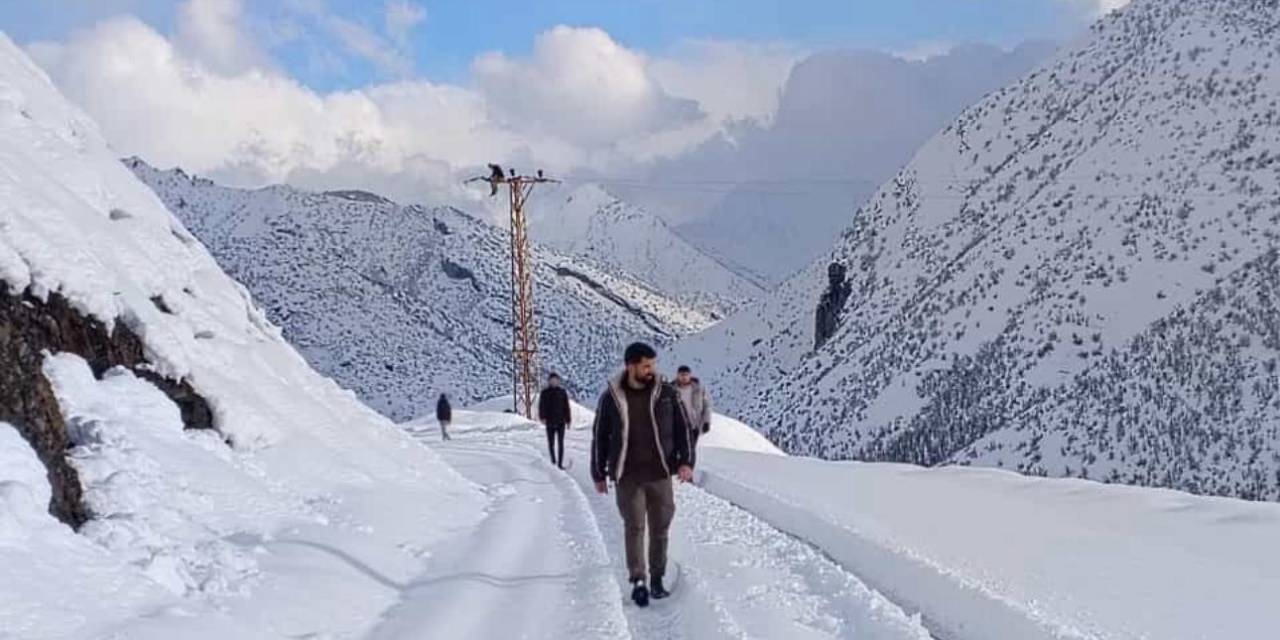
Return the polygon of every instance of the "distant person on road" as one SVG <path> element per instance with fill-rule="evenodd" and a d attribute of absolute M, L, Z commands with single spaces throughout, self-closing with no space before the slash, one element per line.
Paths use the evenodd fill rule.
<path fill-rule="evenodd" d="M 711 401 L 707 391 L 698 378 L 693 376 L 690 366 L 682 365 L 677 369 L 676 387 L 679 393 L 682 405 L 686 412 L 686 418 L 691 427 L 694 446 L 701 435 L 710 431 L 712 414 Z"/>
<path fill-rule="evenodd" d="M 452 419 L 452 411 L 451 406 L 446 394 L 441 393 L 438 400 L 436 408 L 436 417 L 439 422 L 443 441 L 449 441 L 451 438 L 447 431 Z"/>
<path fill-rule="evenodd" d="M 617 505 L 624 523 L 626 557 L 632 588 L 632 599 L 640 607 L 648 606 L 650 597 L 660 599 L 670 595 L 663 583 L 667 562 L 668 535 L 675 511 L 672 475 L 677 475 L 682 483 L 692 481 L 695 458 L 691 429 L 675 388 L 656 374 L 656 351 L 645 343 L 634 343 L 626 348 L 624 355 L 625 369 L 610 380 L 599 401 L 593 429 L 591 452 L 591 473 L 598 494 L 608 494 L 610 479 L 615 483 Z M 644 545 L 647 527 L 649 542 L 647 568 Z"/>
<path fill-rule="evenodd" d="M 564 438 L 566 429 L 571 422 L 570 402 L 567 392 L 561 385 L 561 377 L 554 372 L 549 375 L 547 387 L 542 390 L 539 396 L 538 411 L 538 419 L 546 429 L 549 450 L 552 464 L 564 470 Z"/>

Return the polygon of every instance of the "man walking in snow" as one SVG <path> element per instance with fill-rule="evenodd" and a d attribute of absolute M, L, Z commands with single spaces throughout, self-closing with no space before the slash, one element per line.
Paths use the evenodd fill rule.
<path fill-rule="evenodd" d="M 548 386 L 542 390 L 539 396 L 538 413 L 539 421 L 546 427 L 548 444 L 552 463 L 560 469 L 564 469 L 564 438 L 566 429 L 571 421 L 571 412 L 569 398 L 566 391 L 561 385 L 560 376 L 556 373 L 551 373 L 548 378 Z"/>
<path fill-rule="evenodd" d="M 441 428 L 442 440 L 447 441 L 452 440 L 446 431 L 451 422 L 452 412 L 450 403 L 445 394 L 441 393 L 438 400 L 436 408 L 436 415 Z"/>
<path fill-rule="evenodd" d="M 687 412 L 686 417 L 692 431 L 695 448 L 698 438 L 710 430 L 712 412 L 709 394 L 701 384 L 699 379 L 693 376 L 690 366 L 682 365 L 677 370 L 676 386 L 684 408 Z"/>
<path fill-rule="evenodd" d="M 625 369 L 610 380 L 599 401 L 593 431 L 591 451 L 591 473 L 598 493 L 607 495 L 609 479 L 615 483 L 617 505 L 624 523 L 626 557 L 632 588 L 632 599 L 640 607 L 648 606 L 650 597 L 661 599 L 669 595 L 663 583 L 667 561 L 668 533 L 676 509 L 671 475 L 677 475 L 682 483 L 692 481 L 695 456 L 690 426 L 676 389 L 656 374 L 656 351 L 644 343 L 633 343 L 624 352 Z M 647 527 L 649 540 L 647 568 L 644 545 Z"/>

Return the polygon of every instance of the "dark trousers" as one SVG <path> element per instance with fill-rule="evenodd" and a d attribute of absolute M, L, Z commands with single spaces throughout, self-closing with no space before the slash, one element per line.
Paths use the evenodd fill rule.
<path fill-rule="evenodd" d="M 670 527 L 675 513 L 675 504 L 672 479 L 668 477 L 660 480 L 645 482 L 630 481 L 624 477 L 616 486 L 616 501 L 624 523 L 625 549 L 628 568 L 631 580 L 643 580 L 646 574 L 645 545 L 646 527 L 648 534 L 648 573 L 651 578 L 661 579 L 665 574 Z"/>
<path fill-rule="evenodd" d="M 548 444 L 550 456 L 553 464 L 559 467 L 563 468 L 564 458 L 564 438 L 566 429 L 566 425 L 560 424 L 547 423 L 546 427 Z"/>

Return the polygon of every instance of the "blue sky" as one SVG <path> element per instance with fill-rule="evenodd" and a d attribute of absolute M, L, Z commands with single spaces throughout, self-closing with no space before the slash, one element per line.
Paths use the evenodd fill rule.
<path fill-rule="evenodd" d="M 978 41 L 1008 46 L 1027 39 L 1066 39 L 1083 26 L 1093 5 L 1087 0 L 621 0 L 562 0 L 465 2 L 421 0 L 426 17 L 410 33 L 403 51 L 414 75 L 440 82 L 463 83 L 473 59 L 482 52 L 500 50 L 517 57 L 530 51 L 536 35 L 558 24 L 600 27 L 627 48 L 660 54 L 691 40 L 735 41 L 786 45 L 802 50 L 860 47 L 900 51 L 928 50 L 956 43 Z M 246 21 L 259 32 L 265 49 L 294 77 L 318 91 L 366 85 L 388 74 L 364 58 L 343 53 L 336 47 L 328 65 L 315 64 L 316 44 L 329 38 L 311 24 L 295 19 L 300 5 L 318 6 L 376 33 L 384 30 L 385 2 L 364 0 L 256 0 L 245 3 Z M 70 33 L 112 15 L 127 13 L 137 16 L 164 34 L 174 31 L 178 2 L 173 0 L 42 0 L 40 2 L 0 2 L 0 27 L 20 43 L 65 39 Z M 284 41 L 274 33 L 283 22 L 303 31 L 307 37 Z"/>

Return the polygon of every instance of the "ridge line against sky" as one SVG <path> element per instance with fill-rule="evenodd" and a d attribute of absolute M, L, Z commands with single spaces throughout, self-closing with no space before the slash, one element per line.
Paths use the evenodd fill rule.
<path fill-rule="evenodd" d="M 791 65 L 815 50 L 865 48 L 920 58 L 943 53 L 959 43 L 982 42 L 1008 47 L 1030 39 L 1068 38 L 1121 0 L 909 0 L 875 3 L 816 0 L 679 3 L 667 0 L 609 3 L 551 0 L 530 11 L 528 4 L 335 0 L 282 0 L 270 3 L 239 0 L 100 0 L 50 0 L 0 6 L 0 28 L 32 54 L 64 92 L 93 116 L 122 155 L 139 155 L 158 165 L 177 165 L 240 186 L 284 181 L 306 187 L 359 186 L 398 198 L 434 191 L 444 200 L 469 197 L 456 186 L 458 173 L 494 160 L 587 175 L 629 174 L 654 159 L 681 155 L 740 121 L 769 122 Z"/>

